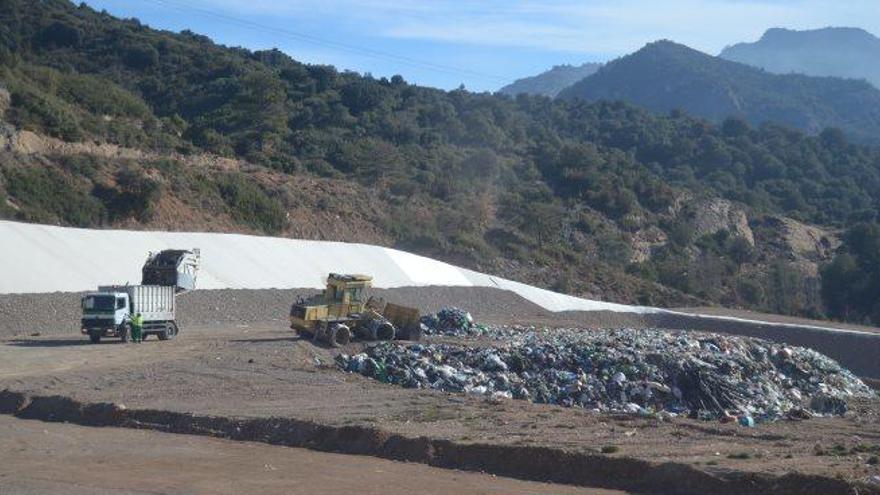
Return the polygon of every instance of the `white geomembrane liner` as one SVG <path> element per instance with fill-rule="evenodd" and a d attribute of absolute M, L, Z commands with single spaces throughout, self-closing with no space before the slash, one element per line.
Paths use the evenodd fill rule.
<path fill-rule="evenodd" d="M 374 245 L 229 234 L 80 229 L 5 221 L 0 221 L 0 294 L 25 293 L 74 292 L 93 290 L 99 285 L 140 283 L 140 271 L 148 252 L 171 248 L 182 249 L 200 248 L 202 261 L 197 284 L 199 289 L 250 289 L 323 288 L 328 273 L 360 273 L 374 276 L 374 286 L 381 288 L 416 286 L 468 286 L 491 287 L 511 291 L 550 311 L 605 311 L 635 313 L 668 313 L 761 324 L 771 323 L 732 317 L 695 315 L 642 306 L 632 306 L 578 298 L 458 267 L 447 263 L 406 252 Z M 772 323 L 777 325 L 850 333 L 864 332 L 815 326 Z"/>
<path fill-rule="evenodd" d="M 510 290 L 551 311 L 580 310 L 601 310 L 635 312 L 658 311 L 652 308 L 634 307 L 577 298 L 461 268 L 444 262 L 389 248 L 363 244 L 302 240 L 233 234 L 78 229 L 4 221 L 0 221 L 0 293 L 72 292 L 90 290 L 100 285 L 139 283 L 140 270 L 148 252 L 171 248 L 185 249 L 200 248 L 202 261 L 197 287 L 204 289 L 322 288 L 329 272 L 366 274 L 374 276 L 374 286 L 381 288 L 416 286 L 484 286 Z"/>

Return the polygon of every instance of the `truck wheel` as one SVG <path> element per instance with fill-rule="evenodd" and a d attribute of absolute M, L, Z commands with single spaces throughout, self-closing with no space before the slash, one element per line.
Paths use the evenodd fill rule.
<path fill-rule="evenodd" d="M 96 344 L 100 343 L 101 339 L 101 334 L 98 332 L 90 332 L 89 334 L 89 338 L 91 342 L 91 343 Z"/>
<path fill-rule="evenodd" d="M 174 324 L 168 323 L 161 332 L 157 334 L 159 340 L 163 341 L 173 339 L 177 332 L 177 328 Z"/>
<path fill-rule="evenodd" d="M 120 338 L 121 342 L 126 343 L 130 342 L 131 334 L 131 326 L 128 324 L 124 324 L 120 331 Z"/>

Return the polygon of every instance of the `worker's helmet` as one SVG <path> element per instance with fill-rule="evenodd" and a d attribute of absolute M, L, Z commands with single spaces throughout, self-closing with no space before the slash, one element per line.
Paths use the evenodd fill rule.
<path fill-rule="evenodd" d="M 135 316 L 141 316 L 141 313 L 139 312 L 135 314 L 137 315 Z"/>

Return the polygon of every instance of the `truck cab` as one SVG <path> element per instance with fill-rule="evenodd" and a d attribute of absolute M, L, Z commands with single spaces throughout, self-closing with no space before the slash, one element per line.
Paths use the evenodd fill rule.
<path fill-rule="evenodd" d="M 82 297 L 82 313 L 81 326 L 83 334 L 88 334 L 93 343 L 98 343 L 103 336 L 121 336 L 120 331 L 127 331 L 127 326 L 130 322 L 131 316 L 129 298 L 129 294 L 125 292 L 106 291 L 88 293 Z"/>

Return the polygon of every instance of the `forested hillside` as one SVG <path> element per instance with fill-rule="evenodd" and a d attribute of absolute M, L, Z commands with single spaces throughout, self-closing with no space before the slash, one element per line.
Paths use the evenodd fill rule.
<path fill-rule="evenodd" d="M 562 91 L 558 97 L 564 99 L 581 98 L 589 101 L 604 100 L 623 100 L 657 111 L 665 112 L 675 109 L 683 109 L 695 115 L 721 123 L 726 117 L 735 116 L 757 125 L 769 122 L 786 125 L 815 135 L 828 127 L 838 127 L 845 131 L 857 142 L 880 145 L 880 90 L 865 81 L 827 77 L 812 77 L 795 74 L 776 75 L 750 66 L 711 56 L 670 41 L 660 41 L 647 45 L 639 51 L 608 63 L 595 74 Z"/>
<path fill-rule="evenodd" d="M 880 201 L 880 150 L 853 144 L 843 131 L 829 129 L 814 137 L 777 126 L 754 127 L 740 119 L 727 119 L 719 126 L 680 112 L 658 115 L 628 104 L 440 91 L 408 84 L 401 76 L 377 79 L 322 66 L 304 65 L 278 51 L 257 52 L 219 46 L 197 34 L 162 32 L 61 0 L 0 0 L 0 110 L 6 123 L 0 129 L 0 213 L 1 217 L 69 225 L 222 230 L 381 243 L 395 246 L 567 292 L 627 302 L 674 305 L 711 302 L 813 316 L 827 314 L 818 272 L 839 246 L 841 229 L 875 219 Z"/>

